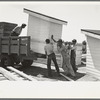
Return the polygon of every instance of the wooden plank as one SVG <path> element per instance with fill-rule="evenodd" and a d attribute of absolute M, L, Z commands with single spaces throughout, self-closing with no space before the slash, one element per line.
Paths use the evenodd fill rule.
<path fill-rule="evenodd" d="M 4 80 L 8 80 L 8 79 L 4 77 L 0 77 L 0 81 Z"/>
<path fill-rule="evenodd" d="M 0 49 L 2 49 L 1 53 L 8 53 L 9 51 L 8 45 L 3 45 L 2 43 L 2 48 Z"/>
<path fill-rule="evenodd" d="M 12 39 L 11 37 L 11 45 L 18 45 L 19 42 L 17 38 L 17 41 L 16 39 Z"/>
<path fill-rule="evenodd" d="M 17 53 L 18 55 L 19 50 L 18 45 L 11 45 L 11 53 Z"/>
<path fill-rule="evenodd" d="M 1 43 L 4 44 L 8 45 L 9 41 L 9 39 L 7 38 L 2 38 L 2 39 Z"/>
<path fill-rule="evenodd" d="M 0 77 L 3 77 L 3 74 L 0 73 Z"/>
<path fill-rule="evenodd" d="M 27 75 L 22 72 L 21 72 L 16 69 L 12 67 L 8 66 L 7 68 L 17 73 L 18 75 L 19 73 L 21 77 L 22 76 L 25 78 L 29 79 L 31 81 L 36 81 L 36 80 Z"/>
<path fill-rule="evenodd" d="M 21 81 L 19 78 L 13 75 L 8 71 L 1 67 L 0 68 L 0 73 L 1 73 L 8 79 L 12 81 Z"/>
<path fill-rule="evenodd" d="M 29 52 L 30 48 L 27 44 L 29 44 L 29 43 L 27 43 L 28 42 L 28 40 L 30 37 L 29 36 L 25 36 L 25 37 L 16 37 L 16 36 L 15 37 L 2 37 L 2 38 L 0 38 L 0 40 L 1 42 L 0 42 L 0 50 L 2 51 L 0 53 L 7 53 L 7 54 L 15 53 L 20 55 L 22 53 L 22 54 L 27 54 L 27 48 L 28 48 L 28 52 Z M 25 40 L 25 43 L 24 43 L 24 40 Z M 23 43 L 21 43 L 23 41 Z M 21 40 L 23 40 L 21 41 Z"/>
<path fill-rule="evenodd" d="M 81 63 L 86 64 L 86 62 L 82 61 L 81 62 Z"/>
<path fill-rule="evenodd" d="M 67 76 L 61 73 L 59 74 L 65 78 L 70 81 L 75 81 L 73 80 Z"/>
<path fill-rule="evenodd" d="M 20 54 L 26 54 L 27 56 L 27 46 L 26 45 L 22 46 L 24 45 L 20 45 Z"/>

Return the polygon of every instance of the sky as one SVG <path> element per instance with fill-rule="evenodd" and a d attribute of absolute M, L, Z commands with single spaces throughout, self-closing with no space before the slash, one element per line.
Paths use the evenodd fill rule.
<path fill-rule="evenodd" d="M 81 33 L 81 29 L 86 29 L 99 30 L 100 28 L 100 3 L 98 2 L 67 2 L 69 1 L 63 2 L 38 2 L 34 1 L 28 2 L 22 1 L 24 2 L 0 2 L 0 22 L 4 21 L 7 22 L 18 23 L 16 24 L 21 25 L 23 23 L 28 23 L 28 14 L 27 14 L 23 12 L 23 8 L 26 8 L 33 11 L 37 12 L 53 17 L 63 20 L 68 22 L 68 24 L 63 26 L 62 37 L 63 40 L 66 41 L 71 41 L 73 39 L 78 39 L 76 40 L 80 43 L 86 39 L 85 35 Z M 27 27 L 22 31 L 21 35 L 23 36 L 27 35 Z"/>

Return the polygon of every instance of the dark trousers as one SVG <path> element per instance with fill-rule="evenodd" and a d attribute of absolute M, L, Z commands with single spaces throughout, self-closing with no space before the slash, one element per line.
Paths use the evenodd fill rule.
<path fill-rule="evenodd" d="M 74 50 L 71 50 L 71 63 L 72 67 L 75 72 L 77 71 L 76 62 L 76 54 Z"/>
<path fill-rule="evenodd" d="M 20 35 L 15 32 L 14 32 L 10 35 L 13 36 L 18 36 Z"/>
<path fill-rule="evenodd" d="M 57 71 L 57 73 L 59 73 L 59 69 L 56 59 L 55 53 L 51 53 L 53 54 L 48 55 L 47 64 L 48 72 L 48 76 L 51 76 L 51 72 L 52 74 L 51 69 L 51 60 L 52 60 L 54 64 Z"/>

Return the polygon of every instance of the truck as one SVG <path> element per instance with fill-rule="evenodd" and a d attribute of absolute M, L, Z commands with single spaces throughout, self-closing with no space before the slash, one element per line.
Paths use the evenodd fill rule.
<path fill-rule="evenodd" d="M 36 58 L 34 51 L 33 53 L 30 47 L 30 36 L 11 36 L 11 32 L 13 28 L 15 28 L 17 24 L 5 22 L 0 22 L 0 56 L 1 66 L 4 67 L 9 66 L 7 65 L 14 66 L 14 64 L 18 64 L 20 63 L 24 66 L 30 66 Z"/>

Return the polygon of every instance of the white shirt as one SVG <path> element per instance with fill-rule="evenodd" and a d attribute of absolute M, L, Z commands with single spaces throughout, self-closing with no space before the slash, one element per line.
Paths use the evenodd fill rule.
<path fill-rule="evenodd" d="M 53 45 L 50 43 L 48 44 L 46 44 L 46 47 L 45 45 L 44 49 L 48 56 L 49 55 L 53 53 L 55 52 L 53 51 L 54 49 Z"/>
<path fill-rule="evenodd" d="M 18 34 L 19 36 L 21 34 L 22 28 L 21 26 L 18 26 L 14 28 L 12 32 L 14 32 Z"/>
<path fill-rule="evenodd" d="M 72 50 L 76 51 L 77 47 L 78 46 L 74 45 L 72 46 Z"/>

